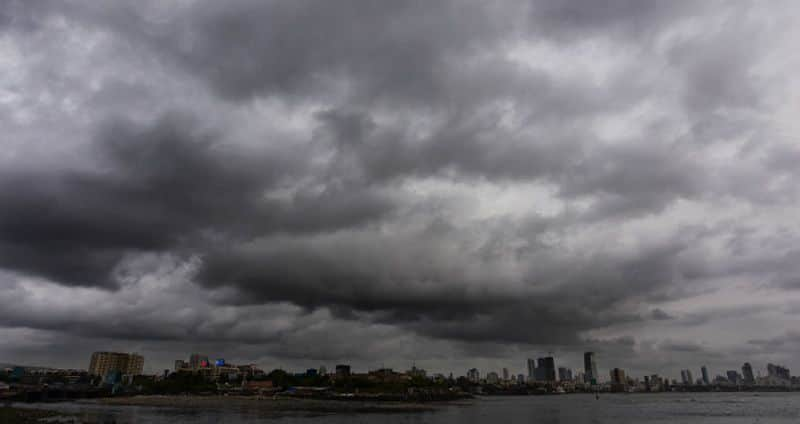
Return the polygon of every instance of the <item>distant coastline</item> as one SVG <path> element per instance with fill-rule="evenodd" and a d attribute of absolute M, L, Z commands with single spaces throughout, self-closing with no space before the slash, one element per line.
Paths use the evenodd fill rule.
<path fill-rule="evenodd" d="M 87 400 L 79 400 L 78 403 L 123 406 L 138 406 L 192 408 L 210 408 L 208 409 L 250 407 L 275 411 L 295 411 L 329 413 L 362 413 L 377 412 L 384 413 L 399 412 L 403 413 L 416 412 L 428 412 L 435 411 L 439 405 L 453 404 L 453 401 L 431 402 L 416 402 L 365 400 L 345 400 L 294 398 L 281 397 L 277 398 L 260 396 L 226 396 L 214 395 L 210 396 L 188 395 L 138 395 L 136 396 L 116 397 Z"/>

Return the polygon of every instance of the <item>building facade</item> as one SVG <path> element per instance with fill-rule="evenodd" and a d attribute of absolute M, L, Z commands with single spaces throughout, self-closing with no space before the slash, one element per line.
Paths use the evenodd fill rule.
<path fill-rule="evenodd" d="M 584 382 L 597 384 L 598 375 L 597 368 L 596 357 L 594 352 L 584 352 Z"/>
<path fill-rule="evenodd" d="M 536 363 L 534 359 L 529 358 L 527 360 L 528 380 L 531 381 L 536 379 Z"/>
<path fill-rule="evenodd" d="M 558 370 L 558 376 L 560 381 L 571 381 L 573 378 L 571 369 L 564 367 L 559 367 Z"/>
<path fill-rule="evenodd" d="M 751 385 L 755 383 L 755 378 L 752 367 L 750 363 L 747 362 L 743 364 L 742 369 L 743 383 Z"/>
<path fill-rule="evenodd" d="M 473 383 L 478 383 L 480 380 L 480 376 L 479 371 L 475 368 L 471 368 L 467 373 L 467 380 Z"/>
<path fill-rule="evenodd" d="M 91 357 L 90 361 L 89 370 L 90 375 L 105 377 L 109 372 L 115 371 L 125 375 L 142 375 L 143 369 L 144 357 L 135 353 L 105 352 L 94 352 Z"/>
<path fill-rule="evenodd" d="M 710 380 L 708 370 L 706 366 L 702 366 L 701 368 L 701 372 L 702 380 L 704 385 L 708 385 L 710 384 Z"/>
<path fill-rule="evenodd" d="M 189 366 L 192 370 L 196 370 L 202 368 L 208 367 L 209 363 L 208 356 L 196 353 L 191 353 L 189 361 Z"/>
<path fill-rule="evenodd" d="M 787 381 L 791 380 L 791 376 L 790 371 L 788 368 L 770 363 L 767 366 L 768 376 L 773 379 L 783 380 L 787 380 Z"/>
<path fill-rule="evenodd" d="M 694 383 L 693 377 L 691 371 L 687 369 L 683 369 L 685 370 L 681 370 L 681 378 L 683 385 L 693 385 Z"/>
<path fill-rule="evenodd" d="M 626 379 L 625 371 L 619 368 L 615 368 L 610 371 L 611 384 L 626 385 L 627 382 Z"/>
<path fill-rule="evenodd" d="M 536 380 L 539 381 L 552 382 L 556 381 L 556 369 L 554 359 L 553 357 L 545 357 L 537 359 L 538 366 L 536 370 Z"/>
<path fill-rule="evenodd" d="M 351 369 L 350 365 L 343 364 L 339 364 L 335 366 L 335 375 L 338 377 L 349 377 L 351 373 Z"/>

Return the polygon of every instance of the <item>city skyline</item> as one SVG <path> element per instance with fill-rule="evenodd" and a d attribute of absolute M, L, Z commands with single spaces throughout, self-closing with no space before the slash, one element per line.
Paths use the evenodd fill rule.
<path fill-rule="evenodd" d="M 728 374 L 745 379 L 744 362 L 751 364 L 754 377 L 772 364 L 800 371 L 800 330 L 793 329 L 800 312 L 800 166 L 800 128 L 798 124 L 800 3 L 605 0 L 279 1 L 0 1 L 0 341 L 0 362 L 84 368 L 92 352 L 139 352 L 146 372 L 157 373 L 193 352 L 271 368 L 302 369 L 345 362 L 358 369 L 417 367 L 461 374 L 470 369 L 528 375 L 541 358 L 555 358 L 546 375 L 557 375 L 559 367 L 586 371 L 584 352 L 596 352 L 599 378 L 660 374 L 694 379 Z"/>
<path fill-rule="evenodd" d="M 792 376 L 790 370 L 782 365 L 769 363 L 763 369 L 755 368 L 748 362 L 744 362 L 739 370 L 723 370 L 711 376 L 706 365 L 700 365 L 700 378 L 693 378 L 692 368 L 681 369 L 679 379 L 668 374 L 648 373 L 633 375 L 618 367 L 608 368 L 610 378 L 605 378 L 598 370 L 596 352 L 583 352 L 583 369 L 564 366 L 552 356 L 525 359 L 527 374 L 510 372 L 505 366 L 500 370 L 471 368 L 462 374 L 449 372 L 450 377 L 463 377 L 472 382 L 494 384 L 505 382 L 544 383 L 569 382 L 588 384 L 623 384 L 634 381 L 647 386 L 649 377 L 662 379 L 668 383 L 686 386 L 710 386 L 721 382 L 750 386 L 768 384 L 775 385 L 790 384 L 795 385 L 800 378 Z M 189 360 L 175 359 L 172 369 L 160 369 L 154 373 L 144 372 L 144 358 L 136 352 L 120 352 L 94 351 L 86 371 L 91 377 L 110 377 L 110 371 L 118 371 L 120 376 L 151 375 L 158 376 L 162 373 L 185 372 L 211 371 L 206 376 L 217 376 L 221 372 L 231 372 L 240 373 L 243 368 L 262 371 L 259 364 L 249 363 L 235 365 L 218 355 L 213 361 L 209 355 L 195 352 L 188 355 Z M 368 373 L 406 369 L 402 367 L 388 367 L 383 362 L 380 367 L 358 370 L 347 364 L 336 364 L 331 373 L 337 375 L 355 373 Z M 409 368 L 408 373 L 419 373 L 430 378 L 437 376 L 446 376 L 447 372 L 417 368 L 415 361 Z M 327 366 L 323 364 L 304 368 L 306 374 L 311 370 L 320 375 L 326 375 Z M 45 366 L 32 366 L 27 368 L 43 370 L 50 369 L 57 370 L 80 371 L 81 367 L 62 368 Z M 0 366 L 18 368 L 25 364 L 9 364 L 0 362 Z M 285 370 L 282 366 L 273 370 Z"/>

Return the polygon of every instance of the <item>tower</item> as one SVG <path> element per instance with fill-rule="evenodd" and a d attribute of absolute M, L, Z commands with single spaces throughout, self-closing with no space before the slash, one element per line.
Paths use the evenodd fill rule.
<path fill-rule="evenodd" d="M 585 382 L 593 384 L 597 383 L 598 376 L 595 352 L 584 352 L 584 376 Z"/>

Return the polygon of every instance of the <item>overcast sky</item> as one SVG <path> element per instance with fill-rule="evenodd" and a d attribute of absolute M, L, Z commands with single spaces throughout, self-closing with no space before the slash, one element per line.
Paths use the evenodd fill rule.
<path fill-rule="evenodd" d="M 196 351 L 233 362 L 299 369 L 350 362 L 359 371 L 384 365 L 405 370 L 415 363 L 432 371 L 463 373 L 468 369 L 524 371 L 526 358 L 553 352 L 558 366 L 580 367 L 583 350 L 597 350 L 600 371 L 619 366 L 636 375 L 708 366 L 713 375 L 750 361 L 759 370 L 772 360 L 800 372 L 800 184 L 800 76 L 800 4 L 796 2 L 587 0 L 501 1 L 87 1 L 3 0 L 0 11 L 0 362 L 86 368 L 93 350 L 138 351 L 146 357 L 145 370 L 155 372 Z"/>

